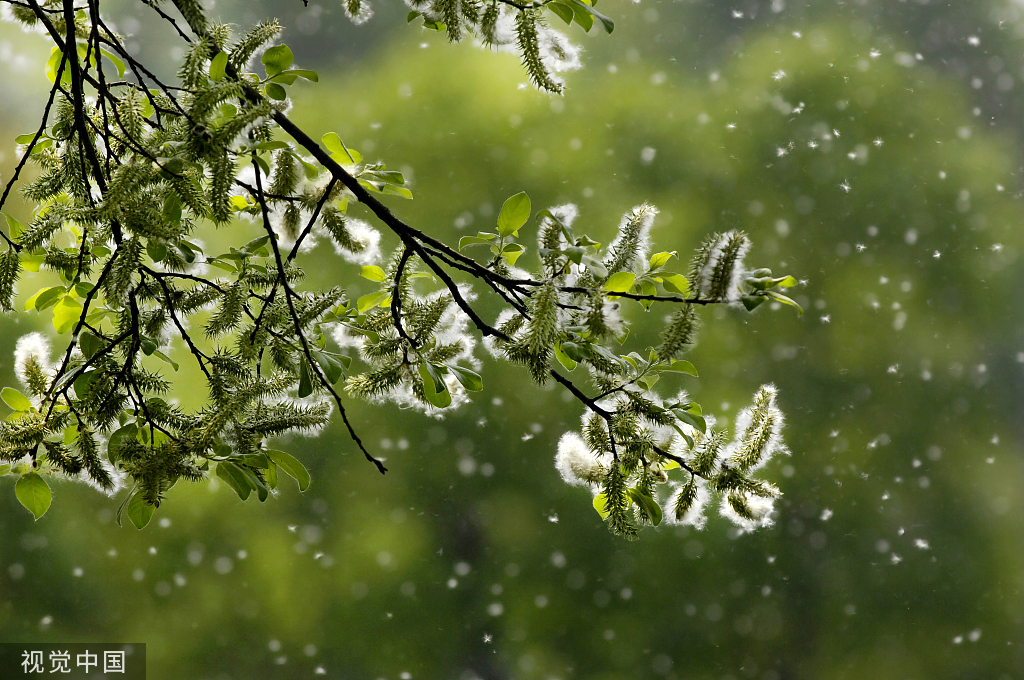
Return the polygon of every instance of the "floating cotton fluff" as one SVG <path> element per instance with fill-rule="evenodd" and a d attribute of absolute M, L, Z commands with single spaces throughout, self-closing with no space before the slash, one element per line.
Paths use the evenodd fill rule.
<path fill-rule="evenodd" d="M 575 486 L 586 486 L 592 484 L 599 484 L 604 478 L 605 468 L 593 454 L 581 436 L 575 432 L 569 431 L 562 435 L 559 441 L 555 458 L 555 466 L 563 479 L 566 483 Z"/>
<path fill-rule="evenodd" d="M 111 481 L 112 485 L 110 488 L 105 488 L 90 475 L 88 471 L 82 470 L 74 479 L 88 485 L 106 496 L 113 498 L 124 488 L 127 474 L 111 464 L 110 464 L 106 457 L 100 456 L 99 463 Z M 101 439 L 97 437 L 97 445 L 103 444 Z M 104 443 L 100 448 L 106 448 Z"/>
<path fill-rule="evenodd" d="M 380 246 L 381 234 L 365 221 L 357 219 L 346 219 L 345 228 L 354 244 L 362 247 L 358 250 L 350 250 L 335 243 L 335 251 L 349 263 L 361 265 L 369 265 L 379 261 L 381 255 Z"/>
<path fill-rule="evenodd" d="M 33 332 L 19 338 L 16 344 L 15 353 L 15 373 L 20 382 L 27 387 L 31 386 L 30 378 L 33 374 L 41 375 L 50 364 L 50 348 L 48 339 L 39 332 Z"/>
<path fill-rule="evenodd" d="M 541 58 L 545 65 L 553 72 L 560 72 L 578 70 L 583 66 L 580 58 L 581 48 L 571 43 L 565 35 L 558 31 L 542 25 L 538 32 L 538 40 Z"/>
<path fill-rule="evenodd" d="M 748 494 L 742 497 L 752 517 L 744 517 L 737 512 L 728 496 L 723 496 L 720 507 L 720 514 L 734 523 L 741 531 L 749 533 L 761 528 L 771 527 L 774 523 L 773 513 L 774 509 L 774 499 L 761 497 Z"/>
<path fill-rule="evenodd" d="M 464 314 L 457 304 L 451 303 L 442 314 L 434 334 L 436 340 L 439 345 L 451 345 L 458 343 L 462 349 L 450 361 L 461 364 L 467 364 L 475 370 L 479 370 L 482 362 L 474 356 L 474 351 L 477 341 L 475 336 L 470 332 L 469 323 L 469 317 Z M 477 297 L 467 284 L 458 285 L 459 292 L 467 302 L 473 302 Z M 433 298 L 448 294 L 446 289 L 427 296 L 427 300 Z"/>
<path fill-rule="evenodd" d="M 345 14 L 354 25 L 360 25 L 372 18 L 374 12 L 370 3 L 365 0 L 344 0 L 343 7 Z"/>
<path fill-rule="evenodd" d="M 706 485 L 696 479 L 692 487 L 687 484 L 672 483 L 672 491 L 665 503 L 663 510 L 664 522 L 669 525 L 688 525 L 697 530 L 702 530 L 707 523 L 706 507 L 712 495 Z M 677 508 L 681 499 L 686 494 L 691 494 L 693 499 L 689 501 L 689 506 L 681 516 L 677 516 Z"/>
<path fill-rule="evenodd" d="M 716 236 L 714 241 L 707 244 L 706 261 L 699 271 L 699 289 L 701 293 L 715 299 L 736 301 L 740 294 L 740 285 L 746 273 L 742 262 L 750 247 L 750 241 L 743 232 L 731 231 Z"/>
<path fill-rule="evenodd" d="M 735 438 L 723 454 L 731 463 L 746 472 L 754 471 L 762 467 L 777 454 L 788 454 L 788 450 L 783 442 L 781 434 L 784 423 L 784 416 L 776 406 L 777 389 L 774 385 L 769 384 L 762 386 L 755 395 L 752 406 L 743 409 L 737 416 L 734 430 Z"/>
<path fill-rule="evenodd" d="M 482 343 L 486 351 L 496 360 L 504 359 L 504 355 L 498 345 L 498 338 L 491 336 L 483 336 Z M 492 327 L 499 329 L 519 314 L 514 308 L 507 308 L 500 313 Z"/>
<path fill-rule="evenodd" d="M 659 211 L 653 205 L 643 204 L 633 208 L 630 212 L 623 216 L 619 226 L 617 235 L 609 246 L 609 255 L 604 262 L 611 274 L 618 271 L 633 271 L 640 274 L 642 266 L 646 263 L 650 245 L 649 235 L 655 219 Z"/>

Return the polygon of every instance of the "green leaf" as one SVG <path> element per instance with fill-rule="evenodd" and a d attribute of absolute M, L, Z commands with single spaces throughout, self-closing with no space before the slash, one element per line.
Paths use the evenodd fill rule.
<path fill-rule="evenodd" d="M 795 307 L 800 315 L 802 315 L 803 311 L 802 307 L 797 302 L 786 296 L 774 291 L 767 291 L 768 295 L 779 302 Z"/>
<path fill-rule="evenodd" d="M 285 452 L 274 450 L 267 450 L 266 453 L 269 458 L 286 473 L 297 481 L 300 491 L 304 491 L 309 487 L 311 480 L 310 474 L 302 464 L 296 458 Z"/>
<path fill-rule="evenodd" d="M 11 472 L 11 464 L 4 464 L 0 466 L 0 476 L 5 476 Z"/>
<path fill-rule="evenodd" d="M 249 479 L 238 465 L 229 461 L 222 461 L 217 464 L 216 472 L 217 476 L 224 480 L 237 494 L 243 502 L 247 499 L 251 492 L 255 487 L 250 483 Z"/>
<path fill-rule="evenodd" d="M 100 52 L 104 56 L 114 65 L 118 73 L 120 79 L 124 78 L 126 67 L 125 63 L 119 58 L 108 51 L 101 48 Z"/>
<path fill-rule="evenodd" d="M 774 279 L 774 281 L 776 286 L 785 288 L 792 287 L 798 285 L 798 281 L 792 276 L 787 276 L 778 279 Z"/>
<path fill-rule="evenodd" d="M 373 265 L 362 266 L 360 276 L 374 282 L 385 282 L 385 273 L 380 267 Z"/>
<path fill-rule="evenodd" d="M 38 272 L 45 259 L 45 255 L 27 255 L 23 253 L 19 255 L 20 263 L 21 268 L 31 272 Z"/>
<path fill-rule="evenodd" d="M 574 9 L 580 9 L 584 10 L 590 14 L 600 22 L 607 33 L 610 34 L 613 32 L 615 26 L 613 20 L 597 11 L 591 6 L 577 0 L 567 0 L 570 2 Z"/>
<path fill-rule="evenodd" d="M 470 391 L 479 391 L 483 390 L 483 382 L 481 376 L 473 371 L 456 365 L 447 364 L 448 369 L 452 371 L 457 380 L 461 383 L 464 388 Z"/>
<path fill-rule="evenodd" d="M 282 101 L 287 98 L 287 93 L 282 85 L 275 83 L 267 83 L 265 87 L 266 94 L 271 100 Z"/>
<path fill-rule="evenodd" d="M 747 311 L 752 311 L 758 307 L 766 301 L 767 297 L 762 295 L 758 295 L 756 296 L 742 296 L 741 301 Z"/>
<path fill-rule="evenodd" d="M 262 56 L 261 60 L 265 67 L 268 76 L 273 76 L 287 69 L 294 62 L 294 55 L 287 45 L 282 44 L 268 49 Z"/>
<path fill-rule="evenodd" d="M 571 8 L 560 2 L 552 2 L 547 5 L 548 9 L 554 13 L 568 25 L 572 22 L 574 14 L 573 10 Z"/>
<path fill-rule="evenodd" d="M 632 499 L 641 510 L 650 520 L 655 527 L 661 523 L 663 515 L 660 505 L 655 501 L 651 495 L 641 492 L 635 488 L 630 487 L 629 494 Z"/>
<path fill-rule="evenodd" d="M 381 188 L 381 193 L 387 195 L 396 195 L 411 200 L 413 199 L 412 191 L 407 188 L 390 184 L 386 184 Z"/>
<path fill-rule="evenodd" d="M 468 246 L 475 245 L 492 245 L 492 241 L 487 238 L 475 236 L 463 236 L 459 242 L 459 250 L 461 250 Z"/>
<path fill-rule="evenodd" d="M 52 493 L 46 481 L 37 473 L 33 471 L 22 475 L 15 486 L 15 494 L 19 502 L 34 515 L 36 521 L 45 514 L 51 504 Z"/>
<path fill-rule="evenodd" d="M 132 496 L 127 505 L 126 512 L 129 519 L 138 530 L 142 530 L 149 523 L 155 512 L 156 506 L 147 502 L 141 492 L 136 492 Z"/>
<path fill-rule="evenodd" d="M 593 498 L 593 506 L 603 520 L 607 519 L 610 513 L 607 507 L 607 496 L 603 492 Z"/>
<path fill-rule="evenodd" d="M 174 361 L 168 356 L 163 352 L 155 349 L 152 355 L 160 359 L 171 366 L 176 373 L 179 369 L 179 364 Z"/>
<path fill-rule="evenodd" d="M 40 290 L 25 303 L 25 307 L 26 311 L 35 307 L 36 311 L 41 311 L 56 303 L 66 292 L 65 286 L 53 286 L 55 287 L 44 288 Z"/>
<path fill-rule="evenodd" d="M 654 254 L 650 259 L 649 268 L 652 271 L 659 268 L 668 262 L 673 257 L 677 255 L 676 251 L 664 252 Z"/>
<path fill-rule="evenodd" d="M 654 385 L 660 380 L 660 376 L 656 374 L 649 374 L 639 379 L 638 378 L 637 383 L 644 387 L 645 389 L 649 390 L 653 389 Z"/>
<path fill-rule="evenodd" d="M 668 459 L 663 459 L 660 466 L 663 471 L 668 471 L 673 469 L 682 468 L 679 462 L 674 460 Z"/>
<path fill-rule="evenodd" d="M 24 225 L 14 218 L 12 216 L 4 214 L 5 219 L 9 230 L 9 236 L 13 239 L 19 237 L 24 230 Z M 27 140 L 31 142 L 31 139 Z"/>
<path fill-rule="evenodd" d="M 567 0 L 565 0 L 566 4 L 573 10 L 574 18 L 577 24 L 581 26 L 587 34 L 592 29 L 594 21 L 594 16 L 587 11 L 573 4 Z"/>
<path fill-rule="evenodd" d="M 309 367 L 306 360 L 303 358 L 300 362 L 300 380 L 297 394 L 299 398 L 303 398 L 309 396 L 313 390 Z"/>
<path fill-rule="evenodd" d="M 153 354 L 157 350 L 158 346 L 156 342 L 149 338 L 144 336 L 140 337 L 140 346 L 142 350 L 144 355 L 149 356 Z"/>
<path fill-rule="evenodd" d="M 706 434 L 707 428 L 705 417 L 698 415 L 694 415 L 682 409 L 675 409 L 674 412 L 679 420 L 693 427 L 699 431 Z"/>
<path fill-rule="evenodd" d="M 357 308 L 360 315 L 364 314 L 371 309 L 377 306 L 386 300 L 390 298 L 390 291 L 380 291 L 375 293 L 371 293 L 358 298 L 357 303 Z"/>
<path fill-rule="evenodd" d="M 168 221 L 172 223 L 177 223 L 181 221 L 182 213 L 182 202 L 180 196 L 175 192 L 169 192 L 165 198 L 162 210 L 163 217 Z"/>
<path fill-rule="evenodd" d="M 582 263 L 596 276 L 602 278 L 606 277 L 608 273 L 604 264 L 597 259 L 591 256 L 586 255 L 582 257 Z"/>
<path fill-rule="evenodd" d="M 516 261 L 526 250 L 521 244 L 513 243 L 503 247 L 500 254 L 510 266 L 514 266 Z"/>
<path fill-rule="evenodd" d="M 664 366 L 659 370 L 674 372 L 679 372 L 688 374 L 695 377 L 699 377 L 697 372 L 694 366 L 691 362 L 683 360 L 673 360 L 668 366 Z"/>
<path fill-rule="evenodd" d="M 312 82 L 319 82 L 319 77 L 316 71 L 304 69 L 291 69 L 285 72 L 287 74 L 297 76 L 308 80 Z"/>
<path fill-rule="evenodd" d="M 344 375 L 344 369 L 340 358 L 328 353 L 315 350 L 311 350 L 311 354 L 323 371 L 324 375 L 331 384 L 336 384 L 339 379 Z"/>
<path fill-rule="evenodd" d="M 116 464 L 120 459 L 120 452 L 126 442 L 131 441 L 136 439 L 138 435 L 138 427 L 136 423 L 128 423 L 111 434 L 107 444 L 107 458 L 112 464 Z M 78 392 L 76 381 L 76 393 Z M 81 394 L 77 395 L 81 398 Z"/>
<path fill-rule="evenodd" d="M 62 334 L 72 330 L 79 321 L 83 310 L 82 304 L 76 299 L 69 295 L 65 295 L 57 304 L 54 308 L 53 317 L 53 326 L 58 334 Z"/>
<path fill-rule="evenodd" d="M 428 362 L 425 361 L 420 364 L 418 371 L 423 383 L 425 396 L 428 402 L 438 408 L 445 408 L 452 403 L 452 398 L 447 386 L 434 366 Z"/>
<path fill-rule="evenodd" d="M 29 412 L 32 407 L 30 400 L 23 394 L 19 391 L 10 387 L 4 387 L 0 392 L 0 397 L 12 410 L 20 412 Z"/>
<path fill-rule="evenodd" d="M 562 343 L 556 343 L 554 346 L 554 351 L 556 358 L 562 366 L 571 371 L 575 369 L 578 364 L 578 362 L 572 359 L 566 354 L 562 348 Z"/>
<path fill-rule="evenodd" d="M 529 220 L 532 208 L 530 199 L 524 191 L 512 196 L 506 200 L 498 216 L 497 225 L 498 233 L 502 236 L 508 236 L 514 234 Z"/>
<path fill-rule="evenodd" d="M 666 290 L 672 292 L 684 295 L 688 294 L 689 286 L 687 279 L 683 275 L 672 273 L 663 273 L 659 275 Z"/>
<path fill-rule="evenodd" d="M 567 341 L 562 343 L 556 347 L 556 351 L 559 349 L 569 359 L 574 362 L 580 362 L 588 358 L 587 350 L 584 346 L 574 342 Z"/>
<path fill-rule="evenodd" d="M 64 53 L 57 47 L 53 47 L 49 58 L 45 66 L 45 72 L 48 79 L 51 84 L 55 82 L 58 70 Z M 69 75 L 66 65 L 62 79 Z"/>
<path fill-rule="evenodd" d="M 277 472 L 278 466 L 274 462 L 270 461 L 264 473 L 264 480 L 269 489 L 276 489 L 278 484 L 278 476 Z"/>
<path fill-rule="evenodd" d="M 228 62 L 228 55 L 224 52 L 220 50 L 213 58 L 210 63 L 209 70 L 209 75 L 212 80 L 219 81 L 223 79 Z"/>
<path fill-rule="evenodd" d="M 348 148 L 336 133 L 330 132 L 323 136 L 321 141 L 328 150 L 334 155 L 343 156 L 349 160 L 343 162 L 347 164 L 357 164 L 362 162 L 362 158 L 360 153 Z"/>
<path fill-rule="evenodd" d="M 269 78 L 274 82 L 284 85 L 291 85 L 297 80 L 297 76 L 287 71 L 286 71 Z"/>
<path fill-rule="evenodd" d="M 617 293 L 628 292 L 632 287 L 635 280 L 635 275 L 630 272 L 616 272 L 609 277 L 603 286 L 604 290 L 613 293 Z"/>

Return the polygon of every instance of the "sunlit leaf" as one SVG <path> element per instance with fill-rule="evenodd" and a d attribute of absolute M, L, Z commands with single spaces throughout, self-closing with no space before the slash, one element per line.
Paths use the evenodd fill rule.
<path fill-rule="evenodd" d="M 19 502 L 32 513 L 36 520 L 43 516 L 51 505 L 52 493 L 46 481 L 36 472 L 28 472 L 20 477 L 15 486 L 15 494 Z"/>

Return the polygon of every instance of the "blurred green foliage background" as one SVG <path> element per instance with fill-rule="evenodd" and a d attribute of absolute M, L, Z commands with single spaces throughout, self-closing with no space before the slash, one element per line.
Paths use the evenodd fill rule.
<path fill-rule="evenodd" d="M 294 118 L 316 135 L 336 130 L 351 146 L 411 176 L 415 201 L 389 201 L 405 220 L 449 241 L 490 227 L 504 198 L 525 189 L 537 208 L 573 201 L 581 207 L 576 230 L 606 241 L 624 211 L 645 200 L 662 209 L 653 234 L 658 248 L 687 254 L 711 230 L 746 228 L 756 244 L 748 262 L 806 280 L 796 295 L 808 312 L 705 310 L 701 343 L 692 358 L 702 377 L 683 386 L 726 422 L 764 381 L 779 385 L 792 455 L 767 470 L 784 492 L 775 528 L 742 537 L 716 516 L 703 532 L 665 527 L 629 544 L 608 534 L 584 491 L 565 487 L 551 465 L 556 439 L 578 423 L 581 409 L 558 390 L 537 390 L 520 370 L 486 362 L 484 395 L 442 421 L 388 407 L 353 406 L 355 425 L 392 470 L 383 478 L 350 446 L 342 427 L 281 443 L 310 466 L 315 482 L 304 495 L 288 484 L 267 504 L 243 503 L 224 485 L 178 486 L 143 533 L 112 522 L 117 503 L 83 486 L 59 485 L 51 511 L 37 523 L 16 503 L 11 479 L 0 480 L 0 637 L 5 641 L 140 641 L 148 644 L 150 678 L 472 678 L 957 679 L 1024 678 L 1024 458 L 1020 441 L 1024 377 L 1021 159 L 1024 16 L 1014 3 L 992 0 L 943 6 L 921 3 L 648 2 L 601 7 L 619 21 L 614 36 L 571 34 L 588 49 L 564 99 L 534 92 L 512 55 L 489 53 L 404 24 L 404 7 L 379 3 L 372 22 L 353 28 L 334 4 L 224 1 L 213 12 L 239 25 L 278 15 L 303 66 L 320 69 L 321 83 L 294 87 Z M 5 181 L 15 161 L 13 137 L 32 128 L 43 91 L 41 42 L 0 26 L 6 100 L 0 112 L 0 173 Z M 145 59 L 173 71 L 173 43 L 134 2 L 121 1 L 112 14 Z M 314 285 L 352 281 L 351 297 L 362 293 L 356 270 L 323 248 L 305 259 Z M 16 315 L 0 323 L 0 375 L 11 385 L 13 342 L 48 319 Z M 651 342 L 662 317 L 637 306 L 628 311 Z"/>

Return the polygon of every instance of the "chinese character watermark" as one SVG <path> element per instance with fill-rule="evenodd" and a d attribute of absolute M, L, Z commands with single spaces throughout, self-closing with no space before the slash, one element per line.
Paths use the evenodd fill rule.
<path fill-rule="evenodd" d="M 78 654 L 76 658 L 76 664 L 78 668 L 85 667 L 85 673 L 88 674 L 90 666 L 93 667 L 98 667 L 98 655 L 85 650 L 84 654 Z"/>
<path fill-rule="evenodd" d="M 51 666 L 50 673 L 70 673 L 69 662 L 70 664 L 70 653 L 67 651 L 52 651 L 49 655 Z"/>
<path fill-rule="evenodd" d="M 104 651 L 104 673 L 125 673 L 125 651 Z"/>
<path fill-rule="evenodd" d="M 43 651 L 23 651 L 23 659 L 21 663 L 26 674 L 33 673 L 44 673 L 43 662 Z"/>

